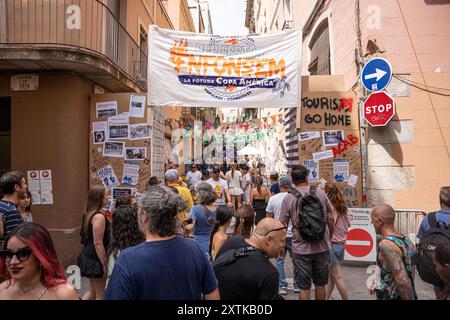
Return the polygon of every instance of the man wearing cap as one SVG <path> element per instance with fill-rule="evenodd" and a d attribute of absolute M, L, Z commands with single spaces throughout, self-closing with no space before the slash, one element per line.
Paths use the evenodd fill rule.
<path fill-rule="evenodd" d="M 187 218 L 186 214 L 190 211 L 193 206 L 193 201 L 191 193 L 188 188 L 183 187 L 179 184 L 178 179 L 179 181 L 179 174 L 177 170 L 175 169 L 170 169 L 166 171 L 165 175 L 165 179 L 167 186 L 176 188 L 178 191 L 180 196 L 185 200 L 187 205 L 186 209 L 178 214 L 179 218 L 183 221 Z"/>
<path fill-rule="evenodd" d="M 233 206 L 229 192 L 228 184 L 225 180 L 220 178 L 221 171 L 219 167 L 214 167 L 214 168 L 211 174 L 211 178 L 209 180 L 205 181 L 210 184 L 216 192 L 216 195 L 217 199 L 215 203 L 216 206 L 223 206 L 225 205 L 231 208 L 233 207 Z"/>
<path fill-rule="evenodd" d="M 271 217 L 279 220 L 280 215 L 283 201 L 286 196 L 291 188 L 292 182 L 289 177 L 284 176 L 278 179 L 278 183 L 280 190 L 280 192 L 271 196 L 268 203 L 267 208 L 266 206 L 267 217 Z M 284 262 L 285 256 L 284 256 L 277 259 L 275 265 L 278 271 L 279 275 L 279 294 L 284 295 L 288 294 L 288 283 L 285 274 L 284 266 Z M 292 239 L 293 235 L 292 230 L 292 222 L 289 222 L 288 228 L 286 233 L 285 246 L 285 253 L 289 252 L 292 260 Z M 294 292 L 299 292 L 299 290 L 296 279 L 298 279 L 298 269 L 297 271 L 294 264 Z"/>

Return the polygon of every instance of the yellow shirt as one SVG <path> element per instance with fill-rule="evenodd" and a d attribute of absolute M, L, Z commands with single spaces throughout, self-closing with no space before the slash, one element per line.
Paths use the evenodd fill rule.
<path fill-rule="evenodd" d="M 187 208 L 183 211 L 178 214 L 178 216 L 183 222 L 186 218 L 186 213 L 190 211 L 193 206 L 193 200 L 191 194 L 191 193 L 188 188 L 183 187 L 176 183 L 172 183 L 174 184 L 169 184 L 169 186 L 173 186 L 174 187 L 178 190 L 179 194 L 182 198 L 186 200 L 187 204 Z"/>

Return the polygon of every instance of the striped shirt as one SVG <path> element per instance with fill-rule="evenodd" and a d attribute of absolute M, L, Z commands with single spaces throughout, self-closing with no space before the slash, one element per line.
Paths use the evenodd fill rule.
<path fill-rule="evenodd" d="M 10 201 L 0 200 L 0 218 L 3 219 L 3 226 L 4 232 L 3 236 L 0 240 L 5 240 L 9 233 L 10 233 L 19 225 L 23 223 L 22 218 L 16 205 Z"/>

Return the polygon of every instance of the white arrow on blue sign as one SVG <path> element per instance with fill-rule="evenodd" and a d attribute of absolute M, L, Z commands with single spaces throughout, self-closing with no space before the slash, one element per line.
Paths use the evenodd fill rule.
<path fill-rule="evenodd" d="M 392 69 L 390 63 L 386 59 L 377 57 L 370 60 L 366 63 L 362 70 L 361 76 L 361 80 L 364 87 L 371 92 L 375 92 L 383 90 L 387 86 L 391 80 L 392 76 Z"/>

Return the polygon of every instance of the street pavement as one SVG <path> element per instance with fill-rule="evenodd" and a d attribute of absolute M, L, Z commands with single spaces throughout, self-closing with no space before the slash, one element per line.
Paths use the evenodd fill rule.
<path fill-rule="evenodd" d="M 368 266 L 374 265 L 374 263 L 356 262 L 344 262 L 341 266 L 342 274 L 348 290 L 350 300 L 376 300 L 376 297 L 369 294 L 366 283 L 368 277 L 372 274 L 371 272 L 367 273 Z M 435 300 L 436 298 L 432 285 L 429 284 L 422 281 L 418 275 L 416 275 L 415 282 L 418 299 L 423 300 Z M 288 294 L 283 296 L 285 300 L 298 300 L 298 293 L 294 293 L 293 288 L 293 265 L 289 255 L 286 257 L 285 264 L 285 271 L 289 283 Z M 341 300 L 341 297 L 336 286 L 330 298 L 332 300 Z M 311 299 L 314 299 L 314 290 L 311 290 Z"/>

